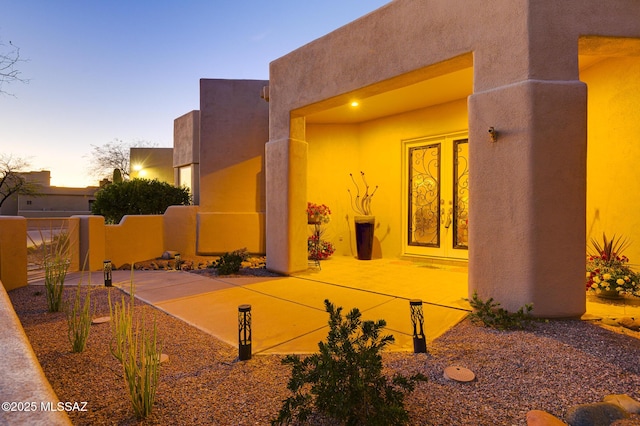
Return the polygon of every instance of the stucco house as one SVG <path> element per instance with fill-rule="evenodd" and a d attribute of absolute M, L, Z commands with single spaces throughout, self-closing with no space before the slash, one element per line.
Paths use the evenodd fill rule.
<path fill-rule="evenodd" d="M 210 94 L 201 98 L 199 168 L 200 226 L 213 230 L 227 229 L 257 231 L 266 251 L 268 268 L 287 274 L 307 268 L 307 201 L 330 205 L 333 213 L 329 235 L 341 254 L 353 254 L 353 215 L 347 190 L 353 184 L 349 175 L 364 171 L 370 185 L 379 187 L 371 205 L 376 221 L 374 257 L 414 256 L 442 261 L 468 262 L 470 293 L 494 297 L 510 310 L 532 302 L 541 316 L 580 316 L 585 310 L 585 243 L 603 232 L 623 234 L 637 241 L 640 178 L 636 166 L 640 157 L 640 2 L 632 0 L 485 0 L 397 0 L 270 63 L 269 82 L 208 81 Z M 640 261 L 640 242 L 629 249 L 630 262 Z M 206 246 L 208 236 L 198 233 L 199 245 Z M 202 117 L 202 110 L 211 111 L 209 119 Z"/>

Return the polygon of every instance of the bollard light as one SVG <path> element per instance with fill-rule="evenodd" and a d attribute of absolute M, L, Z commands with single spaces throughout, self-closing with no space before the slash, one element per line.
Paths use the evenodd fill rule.
<path fill-rule="evenodd" d="M 181 258 L 180 253 L 176 253 L 174 257 L 175 259 L 175 270 L 181 270 L 180 266 L 181 262 Z"/>
<path fill-rule="evenodd" d="M 239 360 L 243 361 L 251 359 L 252 354 L 251 335 L 251 305 L 244 304 L 238 306 L 238 319 L 239 341 Z"/>
<path fill-rule="evenodd" d="M 421 299 L 412 299 L 410 302 L 411 319 L 413 330 L 413 335 L 414 353 L 426 353 L 426 341 L 424 333 L 424 319 L 422 303 Z"/>
<path fill-rule="evenodd" d="M 105 260 L 103 261 L 103 265 L 104 283 L 105 287 L 112 287 L 112 265 L 110 260 Z"/>

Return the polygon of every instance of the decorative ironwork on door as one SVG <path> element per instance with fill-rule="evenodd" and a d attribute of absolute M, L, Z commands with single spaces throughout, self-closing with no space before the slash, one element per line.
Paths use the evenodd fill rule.
<path fill-rule="evenodd" d="M 440 177 L 441 145 L 438 143 L 429 145 L 409 148 L 409 211 L 408 244 L 413 245 L 431 247 L 440 247 L 440 237 L 439 226 L 441 211 L 440 195 L 441 189 Z"/>
<path fill-rule="evenodd" d="M 454 239 L 454 248 L 459 249 L 468 249 L 468 217 L 469 195 L 469 180 L 468 141 L 466 138 L 461 140 L 455 140 L 453 145 L 454 149 L 454 191 L 453 198 L 455 217 L 453 225 Z"/>

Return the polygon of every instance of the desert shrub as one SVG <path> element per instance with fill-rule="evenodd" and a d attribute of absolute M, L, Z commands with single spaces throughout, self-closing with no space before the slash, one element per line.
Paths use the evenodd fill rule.
<path fill-rule="evenodd" d="M 287 424 L 294 419 L 303 423 L 315 412 L 328 417 L 340 424 L 353 425 L 394 425 L 405 424 L 408 420 L 408 414 L 404 407 L 404 394 L 413 390 L 417 381 L 423 381 L 427 378 L 420 373 L 407 378 L 397 373 L 391 380 L 384 376 L 381 351 L 394 340 L 392 335 L 380 335 L 387 322 L 383 320 L 362 322 L 360 311 L 355 307 L 343 319 L 341 307 L 336 308 L 326 299 L 325 306 L 330 318 L 327 342 L 319 342 L 319 353 L 303 358 L 297 355 L 289 355 L 283 359 L 283 363 L 292 366 L 292 373 L 287 387 L 294 395 L 284 400 L 277 418 L 272 421 L 273 425 Z"/>
<path fill-rule="evenodd" d="M 68 327 L 68 337 L 72 347 L 72 351 L 78 353 L 83 352 L 86 346 L 91 326 L 92 316 L 90 308 L 91 302 L 90 303 L 91 286 L 88 284 L 86 295 L 83 302 L 81 299 L 81 284 L 79 283 L 77 287 L 73 303 L 69 303 L 66 308 L 67 321 Z"/>
<path fill-rule="evenodd" d="M 248 259 L 248 254 L 246 248 L 243 248 L 238 250 L 231 252 L 224 253 L 218 260 L 214 262 L 212 266 L 217 269 L 218 273 L 221 275 L 237 274 L 242 266 L 242 262 Z"/>
<path fill-rule="evenodd" d="M 48 312 L 59 312 L 62 307 L 62 299 L 64 284 L 70 263 L 70 241 L 69 234 L 61 231 L 59 234 L 54 236 L 51 240 L 47 240 L 41 233 L 41 242 L 39 249 L 42 253 L 45 276 L 45 290 L 47 301 Z M 48 235 L 53 235 L 52 229 Z"/>
<path fill-rule="evenodd" d="M 482 324 L 488 327 L 500 330 L 504 330 L 523 329 L 527 327 L 534 318 L 529 314 L 533 309 L 533 304 L 527 304 L 522 307 L 516 312 L 512 313 L 500 307 L 500 303 L 494 302 L 493 297 L 483 302 L 478 296 L 475 291 L 471 300 L 467 299 L 474 311 L 469 315 L 472 322 Z"/>
<path fill-rule="evenodd" d="M 144 320 L 141 326 L 138 321 L 134 321 L 134 293 L 132 284 L 129 303 L 125 302 L 124 295 L 120 304 L 112 305 L 109 292 L 109 304 L 112 321 L 112 340 L 111 351 L 113 355 L 122 365 L 125 380 L 128 387 L 130 398 L 135 415 L 139 419 L 147 417 L 152 411 L 159 380 L 161 350 L 157 337 L 157 326 L 154 320 L 152 332 L 146 330 Z"/>

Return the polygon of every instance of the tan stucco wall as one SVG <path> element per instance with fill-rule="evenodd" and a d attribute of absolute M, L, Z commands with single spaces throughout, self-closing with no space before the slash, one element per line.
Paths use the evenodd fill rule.
<path fill-rule="evenodd" d="M 27 223 L 24 217 L 0 216 L 0 279 L 6 290 L 22 287 L 27 285 L 27 243 L 26 239 L 27 233 Z"/>
<path fill-rule="evenodd" d="M 584 256 L 586 204 L 586 86 L 578 80 L 578 39 L 585 35 L 640 37 L 640 3 L 634 1 L 556 0 L 491 0 L 479 3 L 462 0 L 397 0 L 376 11 L 271 63 L 270 71 L 270 132 L 267 147 L 267 267 L 287 272 L 306 268 L 306 258 L 300 253 L 308 236 L 303 211 L 307 200 L 305 115 L 347 102 L 355 94 L 363 97 L 472 65 L 474 69 L 474 93 L 469 100 L 470 177 L 471 189 L 469 276 L 470 293 L 476 291 L 483 298 L 493 297 L 512 311 L 527 303 L 533 303 L 536 314 L 543 316 L 577 316 L 585 311 Z M 502 135 L 497 143 L 488 142 L 487 131 L 493 125 Z"/>
<path fill-rule="evenodd" d="M 308 146 L 307 191 L 308 201 L 329 206 L 332 212 L 332 221 L 324 227 L 323 239 L 330 241 L 336 246 L 335 255 L 355 256 L 356 251 L 353 220 L 354 212 L 351 207 L 347 189 L 355 190 L 348 173 L 353 173 L 360 185 L 359 172 L 364 170 L 372 191 L 376 184 L 379 188 L 372 202 L 372 212 L 376 217 L 376 229 L 374 249 L 374 257 L 399 257 L 402 253 L 402 193 L 402 153 L 404 140 L 447 134 L 467 130 L 467 107 L 466 98 L 457 101 L 357 124 L 308 124 L 306 130 Z"/>
<path fill-rule="evenodd" d="M 268 82 L 260 80 L 222 80 L 202 79 L 200 98 L 200 215 L 198 219 L 198 250 L 203 253 L 238 250 L 238 245 L 253 247 L 256 252 L 264 253 L 264 224 L 253 224 L 255 220 L 264 221 L 265 201 L 264 148 L 268 138 L 269 108 L 267 102 L 259 96 Z M 221 237 L 235 234 L 237 242 Z M 238 220 L 226 220 L 234 216 Z"/>
<path fill-rule="evenodd" d="M 155 258 L 161 256 L 164 251 L 164 224 L 162 215 L 144 215 L 136 216 L 126 215 L 118 225 L 107 225 L 105 228 L 105 258 L 110 260 L 115 267 L 119 267 L 126 263 L 131 264 L 136 262 Z"/>
<path fill-rule="evenodd" d="M 103 262 L 107 259 L 105 253 L 105 224 L 104 217 L 95 215 L 89 216 L 78 216 L 80 230 L 79 253 L 80 264 L 82 269 L 92 271 L 103 269 Z"/>
<path fill-rule="evenodd" d="M 192 256 L 196 254 L 197 238 L 197 216 L 198 206 L 170 206 L 165 212 L 163 216 L 164 236 L 164 250 L 178 251 L 181 255 Z"/>
<path fill-rule="evenodd" d="M 604 231 L 610 238 L 613 234 L 627 236 L 632 242 L 626 253 L 632 263 L 640 266 L 640 199 L 637 195 L 640 191 L 640 174 L 638 170 L 640 160 L 640 56 L 606 58 L 581 72 L 581 79 L 588 85 L 588 120 L 587 189 L 587 238 L 600 239 Z"/>

